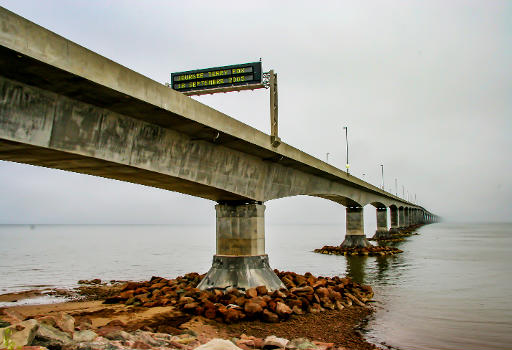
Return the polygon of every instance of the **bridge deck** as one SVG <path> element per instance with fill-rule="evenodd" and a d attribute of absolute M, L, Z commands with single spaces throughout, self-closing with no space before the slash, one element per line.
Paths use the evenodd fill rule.
<path fill-rule="evenodd" d="M 80 101 L 89 104 L 188 135 L 192 140 L 201 140 L 233 149 L 269 162 L 276 162 L 283 166 L 291 168 L 411 206 L 416 206 L 344 172 L 285 143 L 276 148 L 272 147 L 268 135 L 146 77 L 74 43 L 11 12 L 0 7 L 0 20 L 3 24 L 0 34 L 0 76 Z M 128 167 L 82 156 L 56 152 L 3 139 L 0 145 L 0 158 L 4 159 L 109 177 L 174 190 L 158 173 L 139 170 L 137 182 L 128 175 L 135 170 Z M 215 192 L 203 198 L 215 199 L 218 195 L 217 190 L 203 186 L 197 192 Z M 108 175 L 100 170 L 106 167 L 119 170 Z M 187 193 L 195 195 L 191 188 L 201 184 L 190 185 Z M 90 166 L 90 171 L 81 171 L 84 165 Z M 185 180 L 181 185 L 187 186 Z"/>

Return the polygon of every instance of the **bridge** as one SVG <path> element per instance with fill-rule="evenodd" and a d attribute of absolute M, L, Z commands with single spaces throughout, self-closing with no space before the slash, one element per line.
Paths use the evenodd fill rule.
<path fill-rule="evenodd" d="M 264 215 L 266 201 L 300 195 L 320 197 L 341 204 L 346 210 L 346 235 L 342 245 L 351 247 L 368 246 L 364 231 L 363 206 L 370 204 L 376 207 L 377 237 L 387 237 L 389 233 L 411 225 L 435 222 L 438 218 L 427 210 L 372 185 L 284 143 L 273 147 L 270 136 L 85 48 L 0 7 L 0 159 L 109 178 L 170 190 L 216 201 L 216 252 L 212 267 L 200 288 L 234 285 L 241 288 L 265 284 L 271 289 L 279 288 L 282 284 L 270 268 L 265 250 Z M 388 207 L 391 221 L 388 230 Z"/>

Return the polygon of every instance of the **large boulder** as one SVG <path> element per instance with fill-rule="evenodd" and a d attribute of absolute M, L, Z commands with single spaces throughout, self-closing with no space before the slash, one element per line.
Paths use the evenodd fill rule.
<path fill-rule="evenodd" d="M 12 344 L 16 348 L 31 345 L 34 339 L 39 327 L 39 323 L 34 319 L 30 319 L 5 328 L 0 328 L 0 336 L 3 343 L 5 332 L 9 332 L 10 334 L 9 338 Z M 7 344 L 0 343 L 0 348 L 7 347 Z"/>
<path fill-rule="evenodd" d="M 69 334 L 47 324 L 41 323 L 37 331 L 36 336 L 34 342 L 35 345 L 40 345 L 49 348 L 58 348 L 64 345 L 72 344 L 73 340 Z"/>
<path fill-rule="evenodd" d="M 220 339 L 216 338 L 209 341 L 209 342 L 199 346 L 194 350 L 243 350 L 237 346 L 230 341 L 228 340 Z"/>

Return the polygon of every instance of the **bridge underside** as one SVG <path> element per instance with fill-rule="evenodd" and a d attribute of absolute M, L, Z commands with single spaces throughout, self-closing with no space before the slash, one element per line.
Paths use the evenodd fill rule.
<path fill-rule="evenodd" d="M 118 180 L 182 193 L 215 201 L 242 201 L 247 200 L 246 198 L 208 186 L 188 181 L 184 179 L 121 164 L 84 156 L 51 149 L 24 144 L 0 139 L 0 160 L 9 161 L 62 170 Z"/>

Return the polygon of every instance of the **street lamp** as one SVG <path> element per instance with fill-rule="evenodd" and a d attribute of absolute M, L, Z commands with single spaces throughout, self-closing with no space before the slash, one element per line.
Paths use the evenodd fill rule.
<path fill-rule="evenodd" d="M 380 167 L 381 167 L 382 183 L 382 190 L 384 190 L 384 177 L 383 164 L 381 164 Z"/>
<path fill-rule="evenodd" d="M 398 195 L 398 191 L 397 182 L 397 178 L 395 178 L 395 193 L 397 197 Z"/>
<path fill-rule="evenodd" d="M 342 128 L 345 130 L 346 138 L 346 171 L 348 175 L 349 173 L 349 167 L 348 150 L 348 128 L 349 127 L 345 126 Z"/>
<path fill-rule="evenodd" d="M 327 152 L 326 155 L 326 163 L 329 163 L 329 154 L 331 153 Z"/>

